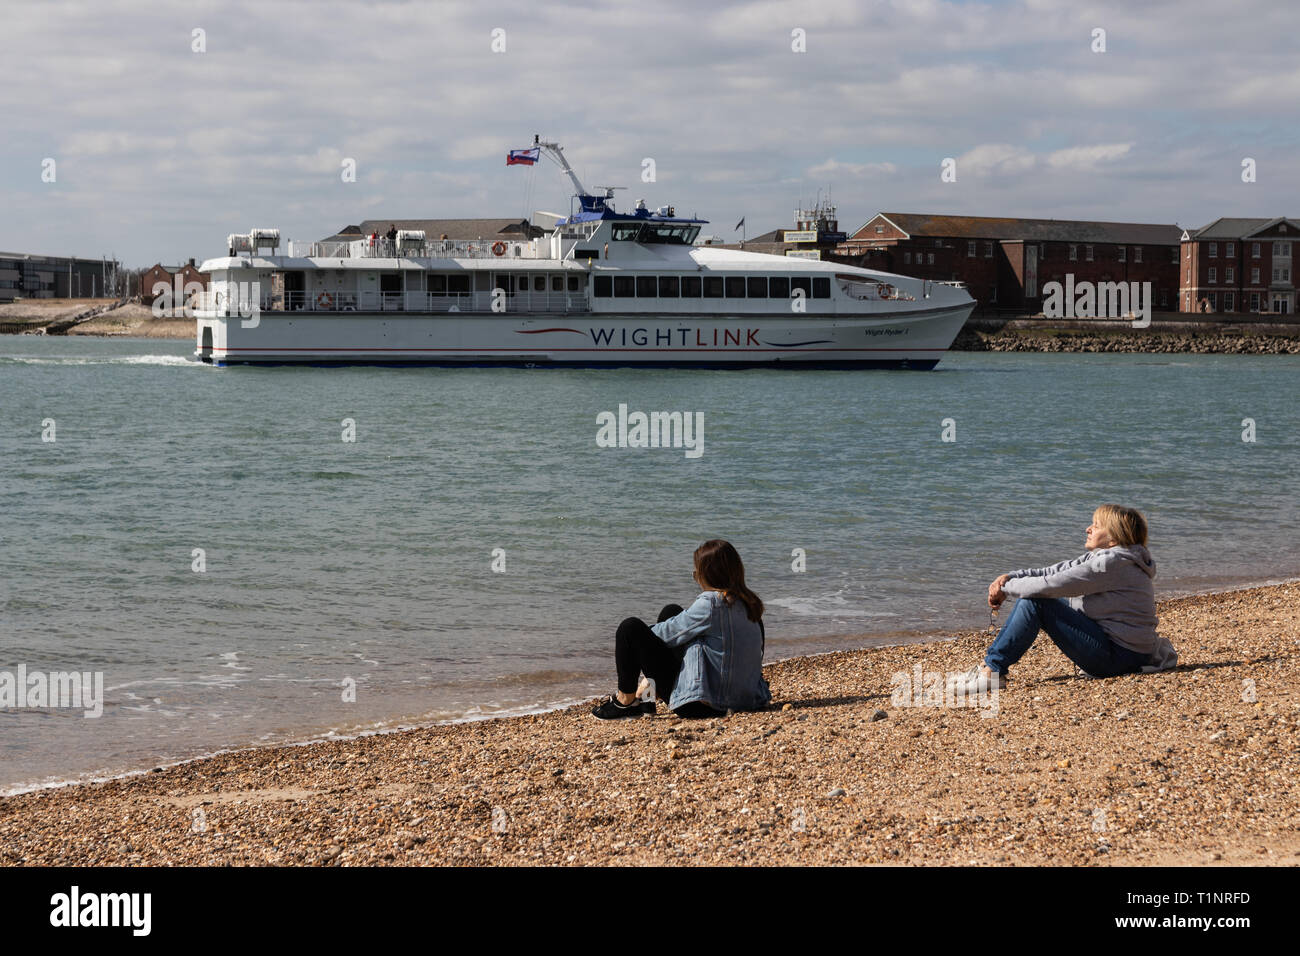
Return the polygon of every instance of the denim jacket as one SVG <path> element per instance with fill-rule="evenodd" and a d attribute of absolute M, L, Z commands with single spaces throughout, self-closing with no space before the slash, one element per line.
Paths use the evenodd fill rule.
<path fill-rule="evenodd" d="M 683 660 L 669 703 L 671 710 L 692 702 L 703 701 L 719 711 L 761 709 L 771 700 L 770 690 L 762 675 L 762 662 L 765 640 L 759 623 L 748 620 L 745 603 L 738 599 L 730 607 L 722 595 L 714 591 L 705 591 L 681 614 L 653 626 L 652 631 L 669 647 L 685 647 Z"/>

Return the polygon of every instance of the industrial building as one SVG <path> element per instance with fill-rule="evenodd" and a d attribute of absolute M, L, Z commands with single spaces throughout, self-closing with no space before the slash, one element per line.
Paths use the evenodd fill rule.
<path fill-rule="evenodd" d="M 10 252 L 0 252 L 0 304 L 9 303 L 21 298 L 95 298 L 113 294 L 104 290 L 115 288 L 120 265 L 114 260 L 48 256 Z"/>

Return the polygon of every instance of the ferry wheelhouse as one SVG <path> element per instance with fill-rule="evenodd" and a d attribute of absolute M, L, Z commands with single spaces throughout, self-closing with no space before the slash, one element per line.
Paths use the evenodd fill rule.
<path fill-rule="evenodd" d="M 197 359 L 215 364 L 337 364 L 587 366 L 933 368 L 966 321 L 975 303 L 963 287 L 827 262 L 694 244 L 705 220 L 677 215 L 670 205 L 651 211 L 640 201 L 630 213 L 616 211 L 611 186 L 595 195 L 583 188 L 557 144 L 536 141 L 567 173 L 576 190 L 574 207 L 547 233 L 532 240 L 443 240 L 410 229 L 388 238 L 290 244 L 282 256 L 278 230 L 258 229 L 228 238 L 228 255 L 203 262 L 210 288 L 196 298 Z"/>

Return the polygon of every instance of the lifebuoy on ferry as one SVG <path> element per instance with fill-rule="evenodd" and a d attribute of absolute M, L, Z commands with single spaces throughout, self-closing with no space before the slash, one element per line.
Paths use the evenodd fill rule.
<path fill-rule="evenodd" d="M 319 309 L 332 310 L 335 303 L 332 294 L 328 292 L 323 292 L 318 295 L 316 302 Z"/>
<path fill-rule="evenodd" d="M 879 283 L 877 287 L 877 293 L 881 299 L 885 299 L 890 298 L 892 290 L 890 285 L 883 283 Z"/>
<path fill-rule="evenodd" d="M 496 241 L 492 246 L 492 253 L 498 257 L 503 256 L 506 250 L 506 245 L 500 241 Z"/>

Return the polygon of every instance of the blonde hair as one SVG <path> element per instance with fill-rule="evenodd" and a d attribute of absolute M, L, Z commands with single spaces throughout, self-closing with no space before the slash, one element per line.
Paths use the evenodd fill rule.
<path fill-rule="evenodd" d="M 1147 521 L 1141 513 L 1134 509 L 1115 504 L 1103 504 L 1096 509 L 1093 516 L 1094 523 L 1100 524 L 1118 546 L 1148 545 L 1148 528 Z"/>

